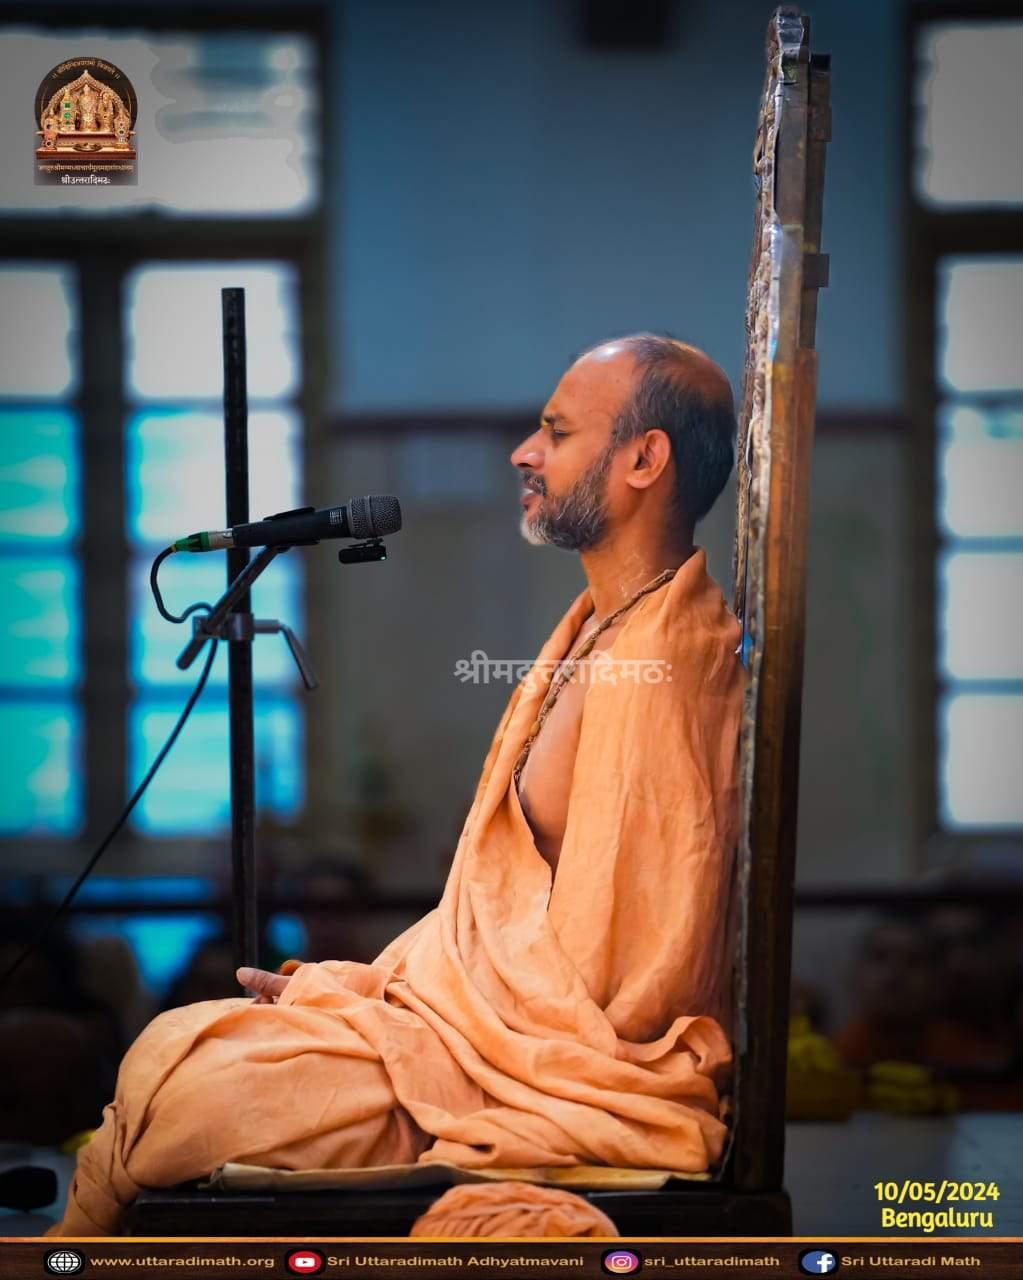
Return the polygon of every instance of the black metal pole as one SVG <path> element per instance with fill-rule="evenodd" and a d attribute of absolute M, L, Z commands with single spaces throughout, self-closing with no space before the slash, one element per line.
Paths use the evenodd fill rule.
<path fill-rule="evenodd" d="M 258 901 L 254 846 L 255 806 L 255 765 L 251 626 L 241 629 L 246 638 L 228 639 L 233 902 L 233 940 L 236 966 L 258 966 Z M 244 289 L 223 288 L 222 295 L 224 378 L 224 426 L 226 478 L 226 522 L 229 527 L 249 521 L 246 348 Z M 249 550 L 235 547 L 227 552 L 227 582 L 231 583 L 249 562 Z M 250 594 L 245 590 L 230 612 L 251 617 Z"/>

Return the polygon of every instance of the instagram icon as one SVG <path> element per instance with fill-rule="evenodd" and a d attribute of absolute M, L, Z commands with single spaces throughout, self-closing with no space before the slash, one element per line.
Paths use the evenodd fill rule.
<path fill-rule="evenodd" d="M 613 1276 L 624 1276 L 638 1273 L 642 1267 L 642 1258 L 640 1254 L 632 1250 L 623 1248 L 616 1248 L 605 1251 L 601 1258 L 601 1265 L 606 1274 Z"/>

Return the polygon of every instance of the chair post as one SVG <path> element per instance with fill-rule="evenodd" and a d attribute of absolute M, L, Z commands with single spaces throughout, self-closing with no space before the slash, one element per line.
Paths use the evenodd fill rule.
<path fill-rule="evenodd" d="M 780 8 L 768 27 L 767 70 L 753 164 L 758 190 L 747 306 L 747 347 L 737 455 L 738 485 L 733 605 L 743 624 L 743 654 L 751 676 L 741 732 L 742 822 L 738 853 L 739 943 L 736 959 L 737 1063 L 735 1128 L 724 1179 L 738 1191 L 781 1189 L 784 1169 L 785 1103 L 809 517 L 809 496 L 816 383 L 816 290 L 827 282 L 827 260 L 820 252 L 825 147 L 829 132 L 829 59 L 809 55 L 809 20 L 794 9 Z"/>

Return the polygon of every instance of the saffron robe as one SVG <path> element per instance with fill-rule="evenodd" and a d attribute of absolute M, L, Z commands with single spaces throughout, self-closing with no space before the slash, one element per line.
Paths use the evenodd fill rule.
<path fill-rule="evenodd" d="M 610 1218 L 583 1198 L 564 1190 L 518 1182 L 457 1185 L 448 1190 L 415 1222 L 409 1234 L 413 1237 L 462 1239 L 488 1237 L 504 1238 L 575 1237 L 613 1238 L 621 1234 Z"/>
<path fill-rule="evenodd" d="M 439 906 L 393 941 L 371 965 L 340 961 L 305 964 L 295 972 L 276 1005 L 241 998 L 204 1002 L 161 1014 L 142 1032 L 122 1061 L 115 1095 L 94 1138 L 81 1149 L 64 1219 L 48 1234 L 113 1234 L 138 1188 L 167 1186 L 203 1176 L 228 1161 L 289 1169 L 340 1168 L 436 1160 L 471 1168 L 595 1164 L 704 1173 L 721 1157 L 727 1132 L 722 1102 L 731 1077 L 728 929 L 739 818 L 738 734 L 747 677 L 737 653 L 741 631 L 698 548 L 667 583 L 642 597 L 628 613 L 607 654 L 615 662 L 585 694 L 566 828 L 556 874 L 538 852 L 511 779 L 513 768 L 551 679 L 551 664 L 566 657 L 593 605 L 588 588 L 577 597 L 545 643 L 535 667 L 513 692 L 493 738 Z"/>

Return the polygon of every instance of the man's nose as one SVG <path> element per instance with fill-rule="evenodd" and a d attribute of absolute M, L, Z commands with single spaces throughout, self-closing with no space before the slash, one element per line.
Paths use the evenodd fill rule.
<path fill-rule="evenodd" d="M 536 443 L 535 436 L 531 436 L 522 442 L 513 452 L 510 456 L 511 465 L 522 468 L 534 469 L 540 466 L 542 462 L 542 452 Z"/>

